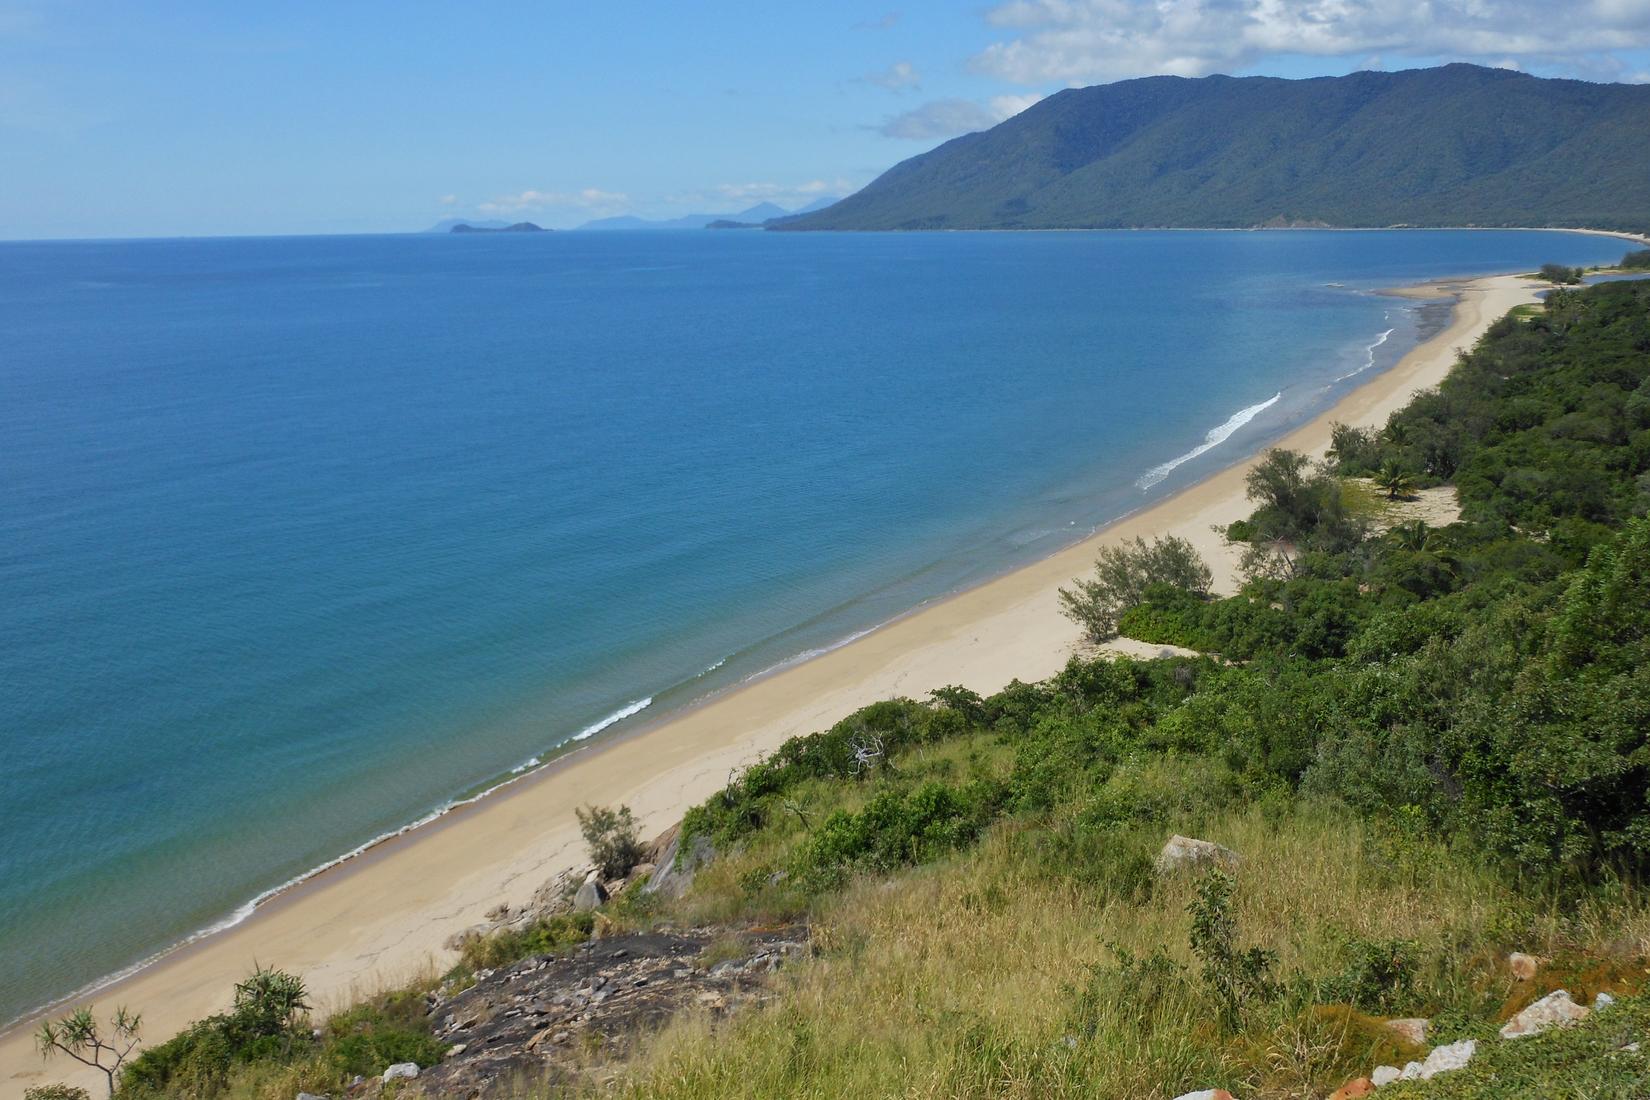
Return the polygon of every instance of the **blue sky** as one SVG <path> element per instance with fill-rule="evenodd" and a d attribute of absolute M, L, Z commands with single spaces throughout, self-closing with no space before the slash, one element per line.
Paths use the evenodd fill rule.
<path fill-rule="evenodd" d="M 561 228 L 622 211 L 654 216 L 733 211 L 766 199 L 787 207 L 858 188 L 898 161 L 969 129 L 982 128 L 1061 88 L 1156 73 L 1317 75 L 1463 59 L 1582 79 L 1650 81 L 1650 0 L 1034 0 L 776 5 L 733 0 L 714 3 L 229 3 L 0 0 L 0 238 L 364 232 L 415 230 L 446 216 L 525 218 Z"/>

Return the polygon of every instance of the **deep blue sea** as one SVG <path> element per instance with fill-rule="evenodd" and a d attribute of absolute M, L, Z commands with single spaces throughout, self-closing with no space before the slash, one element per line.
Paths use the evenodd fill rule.
<path fill-rule="evenodd" d="M 252 897 L 484 787 L 585 732 L 643 722 L 1039 555 L 1258 447 L 1405 351 L 1437 314 L 1369 289 L 1428 277 L 1615 261 L 1626 242 L 1571 234 L 1507 232 L 781 234 L 704 232 L 0 243 L 0 1021 L 241 913 Z"/>

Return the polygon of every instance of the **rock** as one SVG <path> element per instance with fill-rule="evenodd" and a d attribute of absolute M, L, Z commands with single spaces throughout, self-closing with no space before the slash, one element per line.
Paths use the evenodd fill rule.
<path fill-rule="evenodd" d="M 1421 1018 L 1398 1018 L 1384 1021 L 1384 1026 L 1396 1034 L 1407 1043 L 1417 1046 L 1425 1046 L 1429 1020 Z"/>
<path fill-rule="evenodd" d="M 1507 961 L 1509 969 L 1516 980 L 1523 981 L 1531 980 L 1535 975 L 1542 961 L 1539 957 L 1519 952 L 1514 952 L 1508 955 Z"/>
<path fill-rule="evenodd" d="M 1399 1080 L 1416 1080 L 1421 1078 L 1423 1067 L 1423 1063 L 1416 1061 L 1410 1061 L 1400 1073 Z"/>
<path fill-rule="evenodd" d="M 386 1084 L 397 1079 L 414 1079 L 420 1076 L 420 1068 L 418 1064 L 413 1062 L 391 1064 L 385 1070 L 382 1079 Z"/>
<path fill-rule="evenodd" d="M 1226 1090 L 1216 1088 L 1187 1093 L 1175 1098 L 1175 1100 L 1234 1100 L 1232 1094 Z"/>
<path fill-rule="evenodd" d="M 443 1059 L 461 1056 L 468 1048 L 468 1044 L 464 1043 L 460 1043 L 447 1048 L 442 1055 Z"/>
<path fill-rule="evenodd" d="M 579 912 L 593 911 L 608 900 L 609 894 L 600 881 L 598 872 L 592 871 L 575 893 L 573 904 L 574 911 Z"/>
<path fill-rule="evenodd" d="M 1376 1068 L 1372 1073 L 1370 1079 L 1375 1088 L 1380 1088 L 1401 1078 L 1401 1071 L 1396 1067 L 1384 1065 Z"/>
<path fill-rule="evenodd" d="M 1237 853 L 1217 844 L 1176 834 L 1168 840 L 1156 860 L 1156 868 L 1159 873 L 1170 873 L 1187 868 L 1195 869 L 1207 866 L 1217 866 L 1228 871 L 1234 871 L 1241 860 Z"/>
<path fill-rule="evenodd" d="M 305 1092 L 299 1092 L 295 1100 L 329 1100 L 329 1098 L 323 1095 L 312 1094 Z"/>
<path fill-rule="evenodd" d="M 1347 1082 L 1329 1096 L 1328 1100 L 1358 1100 L 1358 1098 L 1366 1097 L 1373 1093 L 1376 1087 L 1368 1077 L 1361 1077 Z"/>
<path fill-rule="evenodd" d="M 1468 1039 L 1434 1048 L 1429 1054 L 1422 1066 L 1419 1076 L 1424 1080 L 1429 1079 L 1437 1074 L 1456 1070 L 1465 1067 L 1476 1052 L 1476 1040 Z"/>
<path fill-rule="evenodd" d="M 700 834 L 693 837 L 684 852 L 679 831 L 655 861 L 656 870 L 643 887 L 644 893 L 662 895 L 668 898 L 677 898 L 683 895 L 691 885 L 697 869 L 715 857 L 714 845 L 709 837 Z"/>
<path fill-rule="evenodd" d="M 1603 991 L 1596 994 L 1592 1008 L 1593 1012 L 1609 1007 L 1615 1003 L 1615 999 L 1610 993 Z"/>
<path fill-rule="evenodd" d="M 1570 1027 L 1591 1013 L 1585 1006 L 1576 1004 L 1566 990 L 1557 990 L 1526 1007 L 1500 1029 L 1500 1037 L 1508 1039 L 1525 1037 L 1539 1033 L 1553 1026 Z"/>

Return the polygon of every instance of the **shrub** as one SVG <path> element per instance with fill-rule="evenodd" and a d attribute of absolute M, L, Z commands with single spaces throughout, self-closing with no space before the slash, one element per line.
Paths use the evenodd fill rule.
<path fill-rule="evenodd" d="M 50 1084 L 27 1088 L 24 1093 L 24 1100 L 90 1100 L 89 1093 L 84 1088 L 62 1084 Z"/>
<path fill-rule="evenodd" d="M 1093 579 L 1076 579 L 1073 589 L 1060 589 L 1059 596 L 1064 613 L 1083 628 L 1091 640 L 1102 641 L 1116 635 L 1118 618 L 1124 611 L 1140 602 L 1149 585 L 1163 584 L 1205 596 L 1212 585 L 1212 573 L 1190 542 L 1175 535 L 1148 542 L 1138 536 L 1131 543 L 1101 548 Z"/>
<path fill-rule="evenodd" d="M 1650 269 L 1650 248 L 1627 253 L 1620 262 L 1621 267 L 1627 269 Z"/>
<path fill-rule="evenodd" d="M 620 806 L 617 810 L 592 805 L 575 809 L 581 832 L 588 846 L 590 856 L 603 878 L 611 879 L 623 877 L 641 860 L 644 848 L 637 834 L 637 826 L 629 806 Z"/>
<path fill-rule="evenodd" d="M 1583 270 L 1579 268 L 1549 263 L 1542 265 L 1539 271 L 1540 278 L 1556 285 L 1574 285 L 1581 282 Z"/>
<path fill-rule="evenodd" d="M 594 915 L 587 912 L 554 915 L 537 921 L 523 929 L 502 931 L 467 942 L 462 949 L 460 967 L 467 970 L 495 969 L 534 955 L 547 954 L 588 939 L 594 927 Z"/>
<path fill-rule="evenodd" d="M 1241 1024 L 1245 1011 L 1253 1004 L 1275 998 L 1281 990 L 1270 975 L 1277 959 L 1273 953 L 1257 947 L 1237 948 L 1237 924 L 1231 902 L 1235 881 L 1228 873 L 1217 870 L 1209 873 L 1198 883 L 1197 896 L 1187 908 L 1192 920 L 1189 939 L 1192 950 L 1202 964 L 1201 975 L 1218 1006 L 1223 1024 L 1230 1030 L 1236 1030 Z"/>

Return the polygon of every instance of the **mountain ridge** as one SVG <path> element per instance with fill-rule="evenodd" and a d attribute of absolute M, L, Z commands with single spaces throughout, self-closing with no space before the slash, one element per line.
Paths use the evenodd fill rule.
<path fill-rule="evenodd" d="M 1650 225 L 1650 175 L 1630 150 L 1650 146 L 1650 86 L 1542 79 L 1506 70 L 1454 64 L 1437 68 L 1293 80 L 1269 77 L 1151 77 L 1062 91 L 986 131 L 964 135 L 895 165 L 867 187 L 826 210 L 784 221 L 781 229 L 907 229 L 1251 228 L 1270 224 L 1320 224 L 1338 227 L 1528 225 L 1637 229 Z"/>

